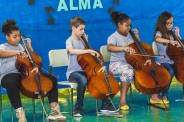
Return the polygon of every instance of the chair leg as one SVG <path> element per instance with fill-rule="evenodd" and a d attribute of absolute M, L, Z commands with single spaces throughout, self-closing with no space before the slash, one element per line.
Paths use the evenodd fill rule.
<path fill-rule="evenodd" d="M 44 105 L 44 98 L 41 98 L 43 104 L 42 111 L 42 120 L 45 121 L 45 119 L 44 108 L 43 109 Z"/>
<path fill-rule="evenodd" d="M 71 88 L 71 105 L 72 103 L 71 108 L 71 114 L 73 117 L 73 88 Z"/>
<path fill-rule="evenodd" d="M 35 99 L 32 99 L 33 111 L 33 118 L 34 122 L 35 122 L 35 121 L 36 117 L 35 119 L 36 114 L 35 109 Z"/>
<path fill-rule="evenodd" d="M 184 99 L 184 85 L 182 85 L 183 91 L 183 101 Z"/>
<path fill-rule="evenodd" d="M 0 85 L 0 121 L 2 122 L 3 118 L 2 120 L 2 112 L 3 114 L 2 105 L 2 97 L 1 90 L 2 90 Z"/>
<path fill-rule="evenodd" d="M 96 113 L 98 116 L 98 99 L 96 99 Z"/>
<path fill-rule="evenodd" d="M 179 102 L 184 102 L 184 85 L 182 85 L 182 91 L 183 89 L 182 93 L 183 91 L 182 96 L 182 98 L 181 99 L 177 99 L 174 101 Z"/>
<path fill-rule="evenodd" d="M 130 96 L 131 104 L 133 104 L 133 95 L 132 92 L 133 94 L 132 89 L 132 84 L 130 82 Z"/>
<path fill-rule="evenodd" d="M 150 104 L 150 100 L 148 99 L 150 99 L 149 95 L 145 95 L 147 96 L 147 100 L 148 106 Z"/>
<path fill-rule="evenodd" d="M 36 118 L 36 111 L 35 107 L 36 107 L 35 103 L 35 99 L 32 98 L 33 112 L 33 116 L 34 122 L 35 122 Z M 44 122 L 45 118 L 43 107 L 42 108 L 42 119 Z M 43 104 L 44 106 L 44 98 L 41 99 Z"/>
<path fill-rule="evenodd" d="M 14 109 L 12 105 L 11 106 L 11 122 L 15 121 L 14 120 Z"/>

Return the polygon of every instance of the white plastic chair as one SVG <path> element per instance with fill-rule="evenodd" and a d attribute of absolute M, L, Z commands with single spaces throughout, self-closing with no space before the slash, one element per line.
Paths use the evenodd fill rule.
<path fill-rule="evenodd" d="M 110 55 L 111 55 L 109 51 L 107 49 L 107 45 L 104 45 L 100 47 L 100 51 L 104 59 L 104 62 L 109 62 L 110 60 Z"/>
<path fill-rule="evenodd" d="M 152 43 L 152 48 L 155 55 L 158 55 L 158 50 L 156 44 L 156 42 L 154 40 Z"/>
<path fill-rule="evenodd" d="M 67 51 L 66 49 L 53 49 L 55 50 L 50 50 L 48 56 L 49 54 L 50 69 L 50 73 L 52 73 L 52 68 L 67 66 L 68 66 L 68 62 Z M 63 86 L 69 86 L 71 89 L 71 105 L 72 103 L 71 110 L 71 114 L 73 114 L 73 89 L 77 87 L 77 83 L 66 81 L 58 81 L 58 85 Z M 65 72 L 64 73 L 65 75 Z"/>

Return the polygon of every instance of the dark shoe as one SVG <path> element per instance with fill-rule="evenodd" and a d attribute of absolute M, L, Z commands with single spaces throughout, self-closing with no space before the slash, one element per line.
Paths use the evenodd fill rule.
<path fill-rule="evenodd" d="M 114 107 L 110 101 L 111 100 L 106 99 L 102 101 L 101 113 L 102 112 L 117 112 L 118 110 Z"/>
<path fill-rule="evenodd" d="M 75 117 L 82 117 L 82 108 L 76 108 L 73 115 Z"/>
<path fill-rule="evenodd" d="M 108 100 L 104 100 L 102 101 L 101 112 L 108 112 L 109 102 Z"/>
<path fill-rule="evenodd" d="M 114 113 L 112 112 L 116 112 L 120 109 L 116 109 L 115 106 L 111 105 L 113 104 L 111 102 L 108 107 L 108 111 Z"/>

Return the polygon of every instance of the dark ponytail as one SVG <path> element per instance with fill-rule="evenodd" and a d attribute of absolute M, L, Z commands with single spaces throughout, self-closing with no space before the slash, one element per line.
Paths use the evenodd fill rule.
<path fill-rule="evenodd" d="M 121 12 L 114 11 L 111 15 L 111 19 L 113 23 L 115 23 L 118 27 L 118 23 L 122 23 L 127 22 L 130 18 L 127 14 L 119 13 Z"/>
<path fill-rule="evenodd" d="M 16 22 L 13 20 L 8 20 L 2 24 L 2 32 L 6 35 L 8 35 L 12 33 L 12 31 L 18 30 L 20 29 L 16 26 Z"/>

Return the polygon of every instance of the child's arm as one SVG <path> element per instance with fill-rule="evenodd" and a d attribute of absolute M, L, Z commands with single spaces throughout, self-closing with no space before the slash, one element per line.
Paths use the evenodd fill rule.
<path fill-rule="evenodd" d="M 0 49 L 0 58 L 6 58 L 18 55 L 23 51 L 15 50 L 8 50 Z"/>
<path fill-rule="evenodd" d="M 126 46 L 116 46 L 112 44 L 108 44 L 107 49 L 109 50 L 107 51 L 114 52 L 119 52 L 123 51 L 127 52 L 131 54 L 135 53 L 135 50 L 133 48 Z"/>
<path fill-rule="evenodd" d="M 171 43 L 169 44 L 180 46 L 178 42 L 179 41 L 165 39 L 158 36 L 156 36 L 155 39 L 156 42 L 164 43 L 168 44 Z"/>
<path fill-rule="evenodd" d="M 85 54 L 89 53 L 93 55 L 97 55 L 98 58 L 99 54 L 95 51 L 90 49 L 85 49 L 87 50 L 83 49 L 77 49 L 69 48 L 68 50 L 70 54 L 78 55 Z"/>
<path fill-rule="evenodd" d="M 171 40 L 165 39 L 158 36 L 156 36 L 155 39 L 156 42 L 164 43 L 168 43 L 169 44 Z"/>

